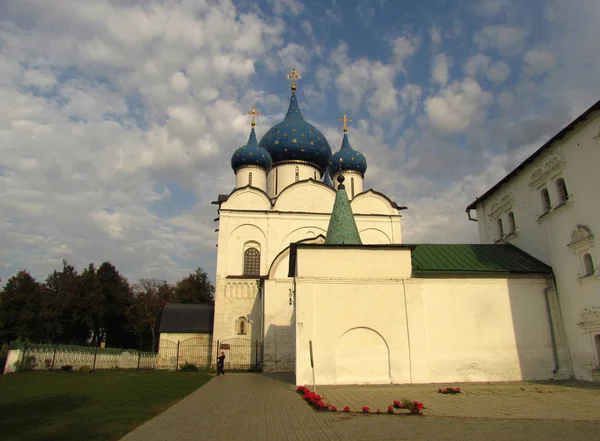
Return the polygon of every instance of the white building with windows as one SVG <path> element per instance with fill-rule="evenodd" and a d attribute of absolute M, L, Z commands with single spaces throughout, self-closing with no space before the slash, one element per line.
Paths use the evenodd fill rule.
<path fill-rule="evenodd" d="M 598 240 L 595 236 L 600 232 L 600 174 L 597 169 L 600 162 L 600 100 L 541 147 L 508 175 L 468 206 L 467 211 L 472 220 L 471 211 L 476 210 L 481 244 L 510 243 L 521 249 L 552 267 L 557 287 L 560 310 L 568 343 L 570 357 L 575 377 L 586 380 L 600 377 L 600 272 L 598 268 L 600 257 Z"/>
<path fill-rule="evenodd" d="M 292 95 L 285 119 L 265 133 L 258 143 L 253 121 L 248 143 L 233 152 L 231 163 L 237 186 L 230 194 L 218 196 L 218 242 L 213 340 L 227 350 L 232 342 L 259 342 L 263 370 L 295 372 L 296 384 L 309 384 L 314 377 L 316 384 L 417 383 L 467 381 L 508 381 L 570 377 L 571 366 L 554 279 L 545 254 L 537 259 L 511 244 L 423 244 L 403 244 L 399 210 L 405 209 L 377 191 L 363 189 L 367 165 L 365 157 L 350 145 L 345 114 L 343 142 L 335 155 L 321 132 L 303 119 L 296 93 L 297 72 L 291 71 Z M 501 229 L 521 237 L 520 211 L 510 209 L 512 199 L 501 199 L 488 222 Z M 236 365 L 235 355 L 230 353 L 226 361 Z M 572 242 L 577 247 L 590 238 Z"/>

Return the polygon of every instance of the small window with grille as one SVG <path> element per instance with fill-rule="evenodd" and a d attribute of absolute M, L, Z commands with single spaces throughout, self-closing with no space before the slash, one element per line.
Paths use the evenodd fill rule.
<path fill-rule="evenodd" d="M 260 251 L 255 248 L 248 248 L 244 253 L 244 267 L 243 274 L 246 275 L 258 276 L 260 273 Z"/>

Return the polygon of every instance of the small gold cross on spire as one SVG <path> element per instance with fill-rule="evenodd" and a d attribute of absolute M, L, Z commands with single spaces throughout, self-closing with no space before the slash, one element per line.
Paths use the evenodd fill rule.
<path fill-rule="evenodd" d="M 291 86 L 292 90 L 296 90 L 296 80 L 301 79 L 302 77 L 295 69 L 294 67 L 286 76 L 287 79 L 292 81 Z"/>
<path fill-rule="evenodd" d="M 247 112 L 248 115 L 251 115 L 251 125 L 254 129 L 256 123 L 255 118 L 257 116 L 261 114 L 257 109 L 258 108 L 254 107 L 250 110 L 252 111 Z"/>
<path fill-rule="evenodd" d="M 352 119 L 348 117 L 346 113 L 345 114 L 344 112 L 343 117 L 337 119 L 340 121 L 343 121 L 343 129 L 344 133 L 347 133 L 348 128 L 347 127 L 348 123 L 352 122 Z"/>

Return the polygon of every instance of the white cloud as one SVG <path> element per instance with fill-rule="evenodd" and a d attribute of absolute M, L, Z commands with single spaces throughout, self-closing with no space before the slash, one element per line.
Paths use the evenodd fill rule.
<path fill-rule="evenodd" d="M 498 50 L 503 53 L 514 53 L 519 51 L 526 39 L 527 35 L 526 31 L 518 27 L 499 25 L 492 25 L 484 27 L 474 35 L 473 40 L 478 45 L 481 50 L 485 50 L 489 48 L 493 48 Z"/>
<path fill-rule="evenodd" d="M 284 14 L 284 13 L 288 12 L 293 15 L 296 16 L 303 12 L 304 6 L 300 1 L 296 0 L 270 0 L 270 3 L 272 3 L 275 14 L 280 15 Z"/>
<path fill-rule="evenodd" d="M 509 0 L 483 0 L 475 6 L 476 12 L 480 15 L 484 17 L 492 17 L 496 15 L 505 9 L 509 6 Z"/>
<path fill-rule="evenodd" d="M 352 62 L 347 53 L 349 47 L 343 43 L 331 53 L 331 58 L 339 72 L 335 80 L 335 84 L 338 91 L 338 103 L 341 108 L 351 110 L 358 109 L 366 95 L 367 109 L 372 117 L 390 119 L 397 108 L 397 91 L 394 85 L 395 69 L 378 61 L 370 61 L 364 57 Z"/>
<path fill-rule="evenodd" d="M 549 52 L 540 50 L 530 50 L 524 55 L 525 70 L 528 74 L 533 76 L 545 73 L 556 68 L 557 64 L 555 55 Z"/>
<path fill-rule="evenodd" d="M 433 58 L 431 72 L 432 70 L 432 80 L 439 85 L 444 86 L 448 83 L 449 79 L 449 70 L 452 64 L 452 60 L 448 56 L 444 54 L 440 54 Z"/>
<path fill-rule="evenodd" d="M 154 2 L 143 7 L 130 3 L 116 5 L 104 0 L 55 3 L 51 9 L 32 2 L 14 3 L 9 12 L 37 18 L 33 21 L 16 21 L 0 31 L 0 193 L 0 262 L 11 262 L 11 272 L 23 266 L 44 277 L 66 257 L 80 268 L 88 263 L 110 259 L 125 274 L 136 278 L 149 275 L 175 280 L 200 265 L 214 272 L 214 207 L 208 203 L 218 194 L 231 191 L 233 175 L 227 164 L 232 151 L 247 139 L 249 127 L 245 113 L 251 105 L 273 104 L 270 94 L 253 93 L 247 82 L 254 75 L 255 65 L 282 49 L 282 23 L 254 14 L 240 14 L 230 2 L 186 2 L 165 6 Z M 173 188 L 193 189 L 196 198 L 170 214 L 182 197 Z"/>
<path fill-rule="evenodd" d="M 400 36 L 395 38 L 391 43 L 392 47 L 393 58 L 398 70 L 403 72 L 404 68 L 405 62 L 413 56 L 418 46 L 418 40 L 414 39 L 410 39 L 404 36 Z"/>
<path fill-rule="evenodd" d="M 488 79 L 494 83 L 499 84 L 503 83 L 507 80 L 510 75 L 510 69 L 507 63 L 500 61 L 495 61 L 489 68 L 487 75 Z"/>
<path fill-rule="evenodd" d="M 402 88 L 401 93 L 402 102 L 406 108 L 407 106 L 410 114 L 415 114 L 418 110 L 420 106 L 421 99 L 423 88 L 415 84 L 409 83 Z"/>
<path fill-rule="evenodd" d="M 452 135 L 461 133 L 468 129 L 474 122 L 483 119 L 485 116 L 486 110 L 492 100 L 492 96 L 489 92 L 485 92 L 475 80 L 468 78 L 461 82 L 457 82 L 450 85 L 438 95 L 425 100 L 425 111 L 432 129 L 441 134 Z"/>
<path fill-rule="evenodd" d="M 499 106 L 503 109 L 507 109 L 511 107 L 514 103 L 515 99 L 513 94 L 510 92 L 501 92 L 497 98 L 497 102 Z"/>
<path fill-rule="evenodd" d="M 476 77 L 482 73 L 486 73 L 488 69 L 491 62 L 491 59 L 483 54 L 480 53 L 473 56 L 468 59 L 463 68 L 465 74 L 472 77 Z"/>
<path fill-rule="evenodd" d="M 432 46 L 436 47 L 442 44 L 441 32 L 439 27 L 435 26 L 430 28 L 429 35 L 430 33 L 430 39 Z"/>

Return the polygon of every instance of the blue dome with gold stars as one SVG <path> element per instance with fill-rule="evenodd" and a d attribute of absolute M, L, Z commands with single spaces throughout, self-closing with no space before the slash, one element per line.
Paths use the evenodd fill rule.
<path fill-rule="evenodd" d="M 332 156 L 329 162 L 328 169 L 329 174 L 333 176 L 337 173 L 344 171 L 354 171 L 359 173 L 363 176 L 366 171 L 367 167 L 366 159 L 363 154 L 353 149 L 350 145 L 348 140 L 347 133 L 344 133 L 342 145 L 339 151 Z"/>
<path fill-rule="evenodd" d="M 286 161 L 303 161 L 316 165 L 324 174 L 332 153 L 330 146 L 322 133 L 312 125 L 305 121 L 298 105 L 295 90 L 293 90 L 288 111 L 284 120 L 270 129 L 263 137 L 260 142 L 260 146 L 267 150 L 270 154 L 274 164 Z"/>
<path fill-rule="evenodd" d="M 257 166 L 263 168 L 268 172 L 271 168 L 272 164 L 272 158 L 268 151 L 267 151 L 258 144 L 254 128 L 252 128 L 247 144 L 237 149 L 233 154 L 231 160 L 231 166 L 235 172 L 242 167 L 253 166 Z"/>

